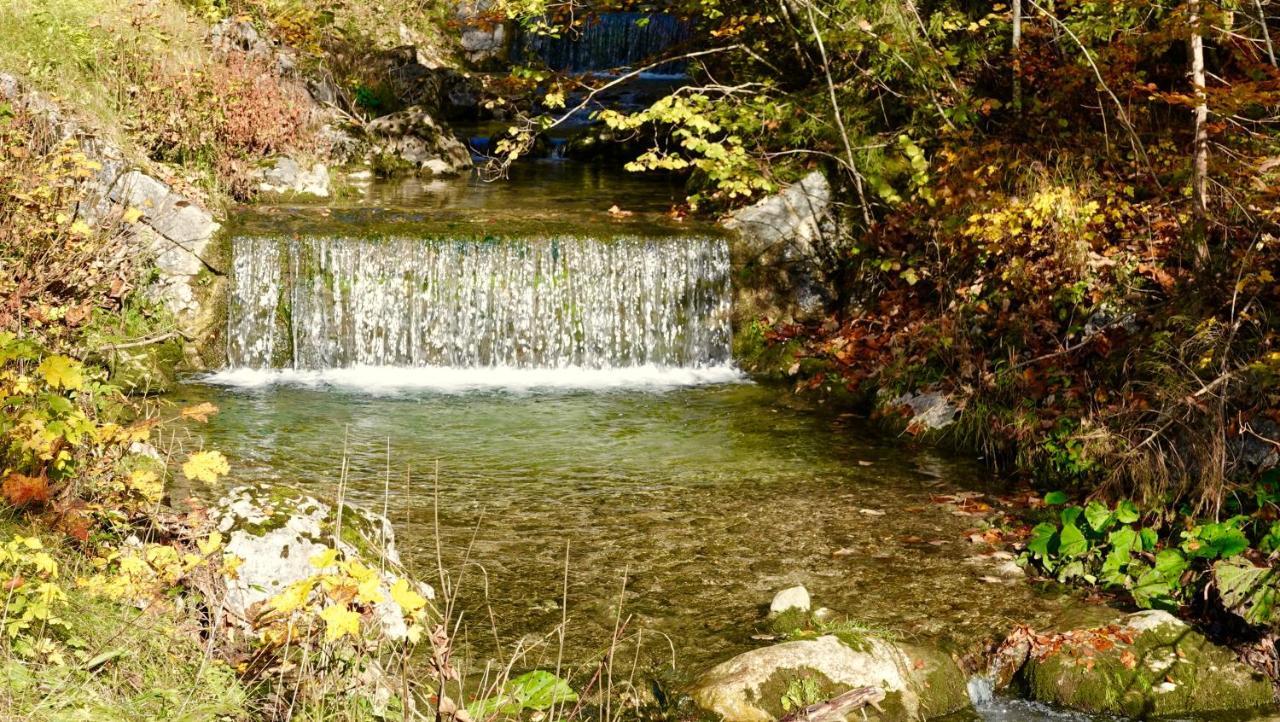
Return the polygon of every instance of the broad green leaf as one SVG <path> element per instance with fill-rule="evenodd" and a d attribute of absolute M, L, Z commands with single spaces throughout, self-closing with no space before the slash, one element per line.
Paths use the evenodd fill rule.
<path fill-rule="evenodd" d="M 1129 500 L 1124 500 L 1117 505 L 1115 513 L 1117 521 L 1123 524 L 1130 524 L 1136 522 L 1140 517 L 1140 513 L 1135 503 Z"/>
<path fill-rule="evenodd" d="M 1139 532 L 1139 536 L 1141 543 L 1142 551 L 1150 552 L 1155 550 L 1158 542 L 1158 536 L 1155 530 L 1150 528 L 1144 528 Z"/>
<path fill-rule="evenodd" d="M 1065 524 L 1060 533 L 1059 553 L 1062 557 L 1072 559 L 1082 556 L 1088 551 L 1089 545 L 1081 530 L 1073 524 Z"/>
<path fill-rule="evenodd" d="M 1270 625 L 1274 623 L 1280 580 L 1275 569 L 1271 567 L 1257 567 L 1245 559 L 1237 558 L 1215 562 L 1213 568 L 1214 580 L 1224 605 L 1231 611 L 1250 623 L 1257 625 Z"/>
<path fill-rule="evenodd" d="M 1047 522 L 1039 524 L 1033 528 L 1030 538 L 1027 543 L 1027 549 L 1041 559 L 1047 559 L 1051 554 L 1053 547 L 1053 542 L 1058 530 L 1056 525 Z"/>
<path fill-rule="evenodd" d="M 1068 500 L 1068 495 L 1062 491 L 1054 491 L 1045 495 L 1044 499 L 1044 503 L 1049 506 L 1053 506 L 1065 504 Z"/>
<path fill-rule="evenodd" d="M 1069 525 L 1075 525 L 1077 521 L 1083 513 L 1083 508 L 1078 506 L 1066 507 L 1061 511 L 1060 516 L 1061 522 L 1064 526 Z"/>
<path fill-rule="evenodd" d="M 576 701 L 578 696 L 566 681 L 549 672 L 538 670 L 521 675 L 506 682 L 498 694 L 475 702 L 467 706 L 467 710 L 473 719 L 482 720 L 497 713 L 513 715 L 529 710 L 538 711 L 547 709 L 557 704 Z"/>
<path fill-rule="evenodd" d="M 1090 528 L 1095 532 L 1099 534 L 1105 533 L 1113 524 L 1115 519 L 1113 512 L 1104 505 L 1097 501 L 1091 501 L 1086 507 L 1084 513 L 1087 522 Z"/>
<path fill-rule="evenodd" d="M 1189 564 L 1185 556 L 1176 549 L 1165 549 L 1156 554 L 1154 571 L 1160 575 L 1169 585 L 1176 587 L 1182 575 L 1187 569 Z"/>
<path fill-rule="evenodd" d="M 1131 527 L 1122 527 L 1113 531 L 1109 534 L 1107 539 L 1108 543 L 1112 548 L 1112 553 L 1121 555 L 1127 560 L 1130 553 L 1139 542 L 1138 534 Z"/>
<path fill-rule="evenodd" d="M 1178 606 L 1172 595 L 1170 586 L 1157 569 L 1149 569 L 1138 577 L 1131 592 L 1137 605 L 1143 608 L 1173 610 Z"/>

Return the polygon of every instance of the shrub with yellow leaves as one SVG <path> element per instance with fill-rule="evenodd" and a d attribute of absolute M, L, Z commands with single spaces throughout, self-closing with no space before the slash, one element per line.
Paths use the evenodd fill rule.
<path fill-rule="evenodd" d="M 64 663 L 65 639 L 68 627 L 58 615 L 59 608 L 67 599 L 66 593 L 58 583 L 59 570 L 56 562 L 47 551 L 39 538 L 16 536 L 0 544 L 0 587 L 4 590 L 5 602 L 0 613 L 0 625 L 4 626 L 0 640 L 9 650 L 23 658 L 41 657 L 56 664 Z"/>

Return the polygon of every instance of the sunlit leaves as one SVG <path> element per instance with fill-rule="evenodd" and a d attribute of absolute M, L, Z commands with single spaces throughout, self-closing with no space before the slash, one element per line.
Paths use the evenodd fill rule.
<path fill-rule="evenodd" d="M 201 451 L 191 454 L 182 467 L 182 472 L 189 479 L 196 481 L 203 481 L 210 484 L 216 484 L 220 477 L 230 472 L 229 464 L 225 457 L 218 451 Z"/>
<path fill-rule="evenodd" d="M 56 389 L 77 390 L 83 387 L 84 381 L 83 366 L 79 361 L 60 355 L 50 355 L 43 360 L 37 369 L 38 372 L 48 385 Z"/>

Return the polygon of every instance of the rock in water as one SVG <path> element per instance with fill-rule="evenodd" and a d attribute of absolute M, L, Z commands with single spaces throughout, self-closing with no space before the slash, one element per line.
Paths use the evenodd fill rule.
<path fill-rule="evenodd" d="M 288 157 L 279 157 L 268 167 L 260 169 L 257 174 L 260 192 L 283 194 L 307 195 L 319 198 L 327 198 L 330 194 L 330 178 L 327 166 L 323 163 L 318 162 L 312 165 L 310 169 L 304 167 L 295 159 Z"/>
<path fill-rule="evenodd" d="M 802 584 L 779 591 L 774 597 L 770 606 L 770 614 L 774 615 L 793 609 L 797 609 L 803 612 L 808 612 L 812 606 L 809 592 Z"/>
<path fill-rule="evenodd" d="M 413 170 L 426 171 L 433 175 L 456 175 L 469 170 L 472 166 L 471 155 L 465 146 L 444 127 L 436 122 L 429 113 L 419 106 L 375 119 L 366 126 L 375 153 L 391 158 Z"/>
<path fill-rule="evenodd" d="M 308 578 L 318 572 L 309 561 L 330 547 L 338 550 L 344 559 L 357 559 L 369 567 L 381 570 L 383 601 L 374 607 L 385 634 L 393 640 L 403 639 L 408 632 L 400 606 L 392 600 L 389 589 L 399 578 L 404 577 L 391 525 L 385 517 L 349 503 L 342 506 L 340 532 L 336 508 L 296 489 L 258 484 L 240 487 L 229 492 L 211 510 L 210 516 L 227 539 L 226 550 L 243 560 L 234 577 L 226 579 L 227 591 L 226 607 L 238 618 L 252 618 L 252 608 L 280 593 L 292 583 Z M 416 586 L 427 599 L 434 598 L 433 590 L 427 585 L 417 582 Z"/>
<path fill-rule="evenodd" d="M 887 693 L 880 710 L 862 709 L 855 716 L 881 720 L 919 720 L 950 714 L 970 706 L 964 675 L 948 654 L 901 645 L 871 636 L 848 640 L 830 634 L 813 639 L 787 642 L 741 654 L 709 670 L 695 683 L 691 696 L 702 708 L 722 716 L 726 722 L 771 722 L 809 705 L 832 698 L 855 687 L 881 687 Z"/>
<path fill-rule="evenodd" d="M 1114 625 L 1041 636 L 1054 643 L 1037 645 L 1021 675 L 1034 699 L 1093 713 L 1102 713 L 1144 718 L 1258 708 L 1272 704 L 1272 688 L 1266 677 L 1238 661 L 1233 653 L 1208 641 L 1191 627 L 1166 612 L 1153 610 L 1130 615 Z"/>

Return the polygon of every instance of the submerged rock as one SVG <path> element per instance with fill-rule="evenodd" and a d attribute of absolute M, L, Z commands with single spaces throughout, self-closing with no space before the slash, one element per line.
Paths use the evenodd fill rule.
<path fill-rule="evenodd" d="M 880 710 L 864 709 L 868 719 L 889 720 L 919 720 L 949 714 L 969 707 L 965 676 L 951 657 L 940 652 L 902 645 L 872 636 L 844 640 L 832 634 L 811 639 L 787 642 L 741 654 L 709 670 L 696 681 L 691 696 L 702 708 L 722 716 L 728 722 L 771 722 L 807 706 L 832 698 L 855 687 L 874 686 L 887 691 Z"/>
<path fill-rule="evenodd" d="M 318 571 L 311 565 L 311 559 L 330 548 L 336 549 L 344 559 L 356 559 L 381 572 L 383 601 L 374 608 L 384 632 L 390 639 L 403 639 L 408 632 L 402 611 L 389 592 L 391 585 L 404 576 L 391 524 L 385 517 L 352 504 L 343 504 L 340 513 L 331 505 L 293 488 L 258 484 L 240 487 L 229 492 L 211 509 L 211 517 L 220 532 L 227 535 L 226 551 L 242 559 L 234 578 L 227 578 L 226 608 L 238 619 L 252 619 L 254 607 L 280 593 L 293 583 L 310 577 Z M 420 593 L 429 599 L 434 598 L 434 591 L 426 584 L 417 583 Z"/>
<path fill-rule="evenodd" d="M 456 175 L 471 170 L 472 158 L 465 145 L 421 107 L 414 107 L 375 119 L 368 124 L 367 129 L 376 156 L 391 159 L 390 165 L 403 164 L 406 170 L 426 171 L 433 175 Z M 382 168 L 387 169 L 385 162 Z"/>
<path fill-rule="evenodd" d="M 1020 675 L 1033 699 L 1088 712 L 1143 718 L 1259 708 L 1272 704 L 1272 686 L 1264 676 L 1237 660 L 1233 652 L 1213 644 L 1185 623 L 1166 612 L 1153 610 L 1130 615 L 1113 625 L 1040 636 L 1038 644 Z"/>

